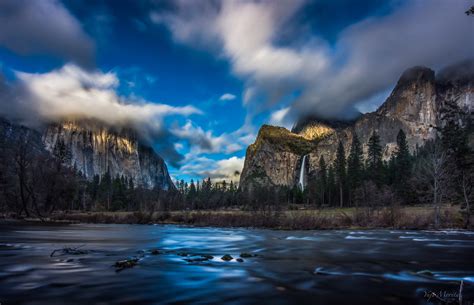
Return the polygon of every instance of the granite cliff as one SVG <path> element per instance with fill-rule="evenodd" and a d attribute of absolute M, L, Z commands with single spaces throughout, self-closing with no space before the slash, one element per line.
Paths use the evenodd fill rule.
<path fill-rule="evenodd" d="M 473 114 L 474 86 L 474 64 L 470 63 L 448 68 L 436 75 L 434 71 L 425 67 L 414 67 L 404 72 L 387 100 L 374 112 L 361 115 L 353 121 L 339 121 L 314 118 L 306 118 L 297 123 L 291 132 L 284 128 L 265 125 L 260 129 L 256 141 L 248 147 L 239 185 L 244 189 L 251 189 L 254 185 L 269 186 L 283 185 L 292 186 L 298 182 L 303 155 L 308 156 L 305 162 L 307 177 L 317 171 L 320 157 L 324 156 L 327 163 L 332 163 L 335 158 L 338 142 L 342 141 L 347 156 L 355 133 L 363 145 L 364 154 L 367 154 L 367 142 L 374 130 L 379 134 L 385 160 L 389 158 L 396 147 L 396 136 L 401 128 L 406 134 L 408 143 L 412 152 L 429 140 L 434 138 L 438 127 L 442 125 L 447 109 Z"/>
<path fill-rule="evenodd" d="M 169 175 L 165 162 L 152 148 L 141 143 L 133 130 L 126 128 L 118 129 L 110 127 L 95 121 L 63 121 L 65 122 L 51 124 L 43 131 L 42 139 L 46 150 L 52 153 L 57 145 L 63 144 L 68 154 L 67 162 L 81 172 L 90 179 L 95 175 L 101 175 L 109 171 L 113 178 L 117 175 L 132 178 L 135 184 L 147 188 L 156 187 L 167 190 L 174 187 Z"/>

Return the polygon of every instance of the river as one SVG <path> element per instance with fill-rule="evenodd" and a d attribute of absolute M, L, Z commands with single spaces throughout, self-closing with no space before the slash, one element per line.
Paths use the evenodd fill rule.
<path fill-rule="evenodd" d="M 165 225 L 98 225 L 89 224 L 67 225 L 5 225 L 0 225 L 0 301 L 2 305 L 17 304 L 283 304 L 437 304 L 432 292 L 448 301 L 457 302 L 461 280 L 464 282 L 462 296 L 465 304 L 474 304 L 474 231 L 394 231 L 386 230 L 364 231 L 280 231 L 251 229 L 201 228 Z M 128 257 L 140 259 L 135 267 L 118 270 L 112 265 Z M 65 246 L 83 251 L 77 255 L 57 252 L 50 258 L 51 251 Z M 236 260 L 243 251 L 253 255 L 240 262 Z M 229 262 L 221 259 L 226 253 L 235 258 Z M 152 249 L 159 249 L 159 255 L 151 254 Z"/>

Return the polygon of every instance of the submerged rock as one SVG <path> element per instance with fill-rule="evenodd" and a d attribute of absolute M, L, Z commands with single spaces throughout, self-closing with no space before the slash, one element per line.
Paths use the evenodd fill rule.
<path fill-rule="evenodd" d="M 231 255 L 227 254 L 225 254 L 225 255 L 221 257 L 221 260 L 227 261 L 231 261 L 233 258 Z"/>
<path fill-rule="evenodd" d="M 116 268 L 118 269 L 115 271 L 120 271 L 126 268 L 131 268 L 137 265 L 139 260 L 139 258 L 134 258 L 131 258 L 123 260 L 117 261 L 114 265 L 115 269 Z"/>
<path fill-rule="evenodd" d="M 90 252 L 87 250 L 79 249 L 80 247 L 73 248 L 67 247 L 65 247 L 61 249 L 56 249 L 51 252 L 50 257 L 66 255 L 80 255 L 87 254 Z"/>
<path fill-rule="evenodd" d="M 191 256 L 190 258 L 183 259 L 187 262 L 204 262 L 210 260 L 212 260 L 214 257 L 211 255 L 187 255 L 188 257 Z"/>

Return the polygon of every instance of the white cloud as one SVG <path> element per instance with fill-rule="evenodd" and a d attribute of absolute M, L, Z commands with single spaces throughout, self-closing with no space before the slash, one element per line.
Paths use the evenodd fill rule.
<path fill-rule="evenodd" d="M 112 125 L 134 124 L 138 126 L 145 125 L 150 125 L 151 129 L 161 126 L 163 117 L 173 115 L 188 116 L 194 114 L 200 114 L 201 111 L 192 106 L 176 107 L 168 105 L 148 102 L 137 98 L 129 99 L 118 95 L 116 91 L 120 81 L 114 73 L 105 73 L 98 71 L 87 71 L 69 63 L 60 69 L 41 74 L 36 74 L 16 72 L 16 76 L 20 81 L 22 87 L 28 94 L 29 98 L 26 102 L 32 111 L 47 120 L 55 121 L 67 118 L 79 118 L 96 119 Z"/>
<path fill-rule="evenodd" d="M 248 110 L 250 119 L 260 112 L 276 108 L 274 104 L 292 106 L 285 116 L 291 119 L 314 112 L 328 116 L 339 115 L 359 102 L 367 100 L 386 90 L 395 83 L 404 70 L 415 65 L 424 65 L 437 68 L 471 57 L 474 52 L 473 45 L 468 43 L 472 38 L 473 19 L 464 15 L 465 5 L 462 1 L 450 1 L 434 0 L 428 5 L 423 1 L 408 1 L 397 7 L 389 15 L 369 17 L 350 26 L 340 33 L 337 40 L 333 45 L 312 33 L 301 31 L 300 44 L 277 44 L 279 34 L 289 27 L 304 28 L 295 17 L 308 1 L 238 1 L 206 2 L 205 9 L 196 9 L 195 1 L 177 1 L 173 11 L 154 13 L 153 21 L 168 26 L 176 41 L 198 47 L 208 46 L 210 50 L 229 60 L 234 74 L 245 80 L 243 101 Z M 292 92 L 300 92 L 291 102 L 287 99 Z"/>
<path fill-rule="evenodd" d="M 188 175 L 192 177 L 205 178 L 209 177 L 215 181 L 222 181 L 222 180 L 238 182 L 240 178 L 240 174 L 243 168 L 244 161 L 244 157 L 240 158 L 234 156 L 227 159 L 215 160 L 204 157 L 200 157 L 186 156 L 187 163 L 179 170 L 181 174 Z"/>
<path fill-rule="evenodd" d="M 157 149 L 158 153 L 174 166 L 178 166 L 183 157 L 178 151 L 180 147 L 173 145 L 181 139 L 170 132 L 165 124 L 165 117 L 188 117 L 194 114 L 203 114 L 200 110 L 190 105 L 179 107 L 146 101 L 139 97 L 133 96 L 121 96 L 116 92 L 120 81 L 115 73 L 85 70 L 72 64 L 68 64 L 59 69 L 44 73 L 33 73 L 15 72 L 18 81 L 11 84 L 5 84 L 0 78 L 0 114 L 12 119 L 33 127 L 45 122 L 55 122 L 70 119 L 93 119 L 115 127 L 130 127 L 136 130 L 139 137 Z"/>
<path fill-rule="evenodd" d="M 117 92 L 120 81 L 115 72 L 88 71 L 74 65 L 68 64 L 59 69 L 44 73 L 32 73 L 16 72 L 17 80 L 14 95 L 4 82 L 0 81 L 0 94 L 10 98 L 0 98 L 0 113 L 10 118 L 21 120 L 24 124 L 33 125 L 44 122 L 54 122 L 69 119 L 90 119 L 97 120 L 112 126 L 118 126 L 131 127 L 138 131 L 139 136 L 155 147 L 161 155 L 174 166 L 178 167 L 183 164 L 180 152 L 186 151 L 184 144 L 189 144 L 189 150 L 196 156 L 204 153 L 213 154 L 223 153 L 230 154 L 243 149 L 247 143 L 242 141 L 241 134 L 225 133 L 215 136 L 212 130 L 205 130 L 188 119 L 184 125 L 178 125 L 179 119 L 173 126 L 165 126 L 165 118 L 173 116 L 180 117 L 188 117 L 194 114 L 203 114 L 200 110 L 190 105 L 179 107 L 146 101 L 136 96 L 120 96 Z"/>
<path fill-rule="evenodd" d="M 224 153 L 229 154 L 241 150 L 243 147 L 239 144 L 234 142 L 229 134 L 223 133 L 218 136 L 214 136 L 212 130 L 205 131 L 200 126 L 196 126 L 191 120 L 188 120 L 184 126 L 175 126 L 170 130 L 172 134 L 181 139 L 183 139 L 190 143 L 192 147 L 191 149 L 194 154 L 209 153 Z"/>
<path fill-rule="evenodd" d="M 228 93 L 226 93 L 222 95 L 219 99 L 221 101 L 228 101 L 233 100 L 237 97 L 235 95 Z"/>
<path fill-rule="evenodd" d="M 286 120 L 288 112 L 290 111 L 290 107 L 286 107 L 279 110 L 272 112 L 270 116 L 270 124 L 276 126 L 280 126 L 289 129 L 291 128 L 291 123 Z"/>

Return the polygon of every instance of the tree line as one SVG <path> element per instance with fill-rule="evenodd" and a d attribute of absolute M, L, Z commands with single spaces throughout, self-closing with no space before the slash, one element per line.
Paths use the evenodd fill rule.
<path fill-rule="evenodd" d="M 395 204 L 407 204 L 432 203 L 436 211 L 436 220 L 439 219 L 440 206 L 442 203 L 459 204 L 468 221 L 471 213 L 470 204 L 474 196 L 473 188 L 474 180 L 474 153 L 469 144 L 469 136 L 473 134 L 473 129 L 470 113 L 460 111 L 456 104 L 447 100 L 441 113 L 443 120 L 442 126 L 432 126 L 437 130 L 435 138 L 427 142 L 421 147 L 417 147 L 411 155 L 404 130 L 399 130 L 396 140 L 397 146 L 388 161 L 383 159 L 383 148 L 380 143 L 380 136 L 374 131 L 368 140 L 366 158 L 364 158 L 362 146 L 356 133 L 354 134 L 348 155 L 345 151 L 343 143 L 339 141 L 335 161 L 328 165 L 322 155 L 319 161 L 319 171 L 309 178 L 308 186 L 298 198 L 300 202 L 304 202 L 322 206 L 337 206 L 341 207 L 364 206 L 381 206 Z"/>
<path fill-rule="evenodd" d="M 58 141 L 51 153 L 44 151 L 40 136 L 28 129 L 19 127 L 13 134 L 10 127 L 1 129 L 0 142 L 0 213 L 12 212 L 21 217 L 25 216 L 46 217 L 55 211 L 79 210 L 84 211 L 145 211 L 190 210 L 232 208 L 254 210 L 268 207 L 277 208 L 297 207 L 302 204 L 318 207 L 373 207 L 400 204 L 433 203 L 439 213 L 441 203 L 459 203 L 466 215 L 470 215 L 470 203 L 473 197 L 474 155 L 469 143 L 469 136 L 473 132 L 469 114 L 460 112 L 453 103 L 447 102 L 443 113 L 444 125 L 437 128 L 437 137 L 411 153 L 403 130 L 399 130 L 396 140 L 397 146 L 389 160 L 383 160 L 383 148 L 378 134 L 374 130 L 367 143 L 367 154 L 363 153 L 362 145 L 356 133 L 353 137 L 350 148 L 346 153 L 343 142 L 339 142 L 334 162 L 329 165 L 322 155 L 319 160 L 319 169 L 309 175 L 306 189 L 302 190 L 297 186 L 256 186 L 250 191 L 241 189 L 232 181 L 213 182 L 210 178 L 187 182 L 180 180 L 172 190 L 147 189 L 137 185 L 131 177 L 113 176 L 109 172 L 87 179 L 77 168 L 64 165 L 70 163 L 71 153 L 62 141 Z"/>
<path fill-rule="evenodd" d="M 380 136 L 374 131 L 367 142 L 367 156 L 364 160 L 362 144 L 354 133 L 349 153 L 346 157 L 343 142 L 339 142 L 334 162 L 328 165 L 322 155 L 319 160 L 319 169 L 317 173 L 309 178 L 308 187 L 303 194 L 303 199 L 318 205 L 323 205 L 344 207 L 361 205 L 371 203 L 374 196 L 379 196 L 387 192 L 391 195 L 397 195 L 406 202 L 416 202 L 415 198 L 411 197 L 409 182 L 413 165 L 417 157 L 410 154 L 405 133 L 401 129 L 397 136 L 397 147 L 389 161 L 383 161 L 383 149 L 380 143 Z"/>

